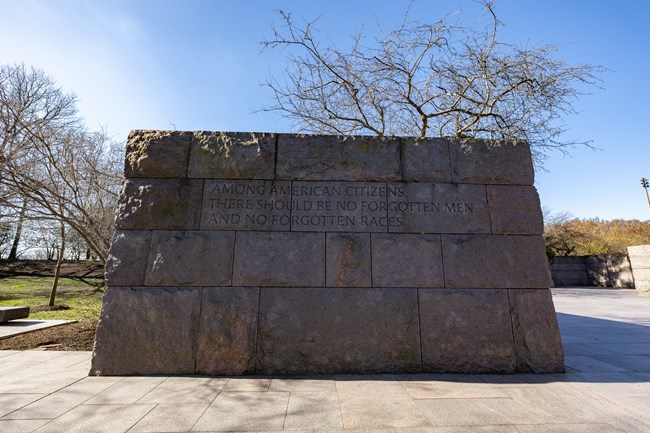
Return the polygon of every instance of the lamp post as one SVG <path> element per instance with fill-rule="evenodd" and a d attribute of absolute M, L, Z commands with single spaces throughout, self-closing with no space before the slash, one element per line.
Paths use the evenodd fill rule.
<path fill-rule="evenodd" d="M 650 184 L 647 178 L 641 178 L 641 182 L 642 186 L 645 190 L 646 195 L 648 203 L 649 208 L 650 206 L 650 196 L 648 192 L 648 188 L 650 185 Z"/>

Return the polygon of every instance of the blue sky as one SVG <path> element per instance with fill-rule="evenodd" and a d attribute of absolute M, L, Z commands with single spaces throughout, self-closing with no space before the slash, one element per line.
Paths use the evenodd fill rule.
<path fill-rule="evenodd" d="M 162 129 L 289 132 L 289 124 L 275 113 L 254 113 L 260 106 L 271 103 L 270 92 L 259 85 L 271 71 L 279 75 L 287 63 L 282 52 L 260 52 L 260 42 L 270 35 L 270 23 L 279 22 L 278 9 L 290 12 L 295 18 L 318 19 L 320 31 L 341 47 L 349 42 L 350 36 L 362 28 L 370 37 L 380 27 L 387 32 L 400 23 L 409 0 L 250 1 L 88 0 L 49 1 L 45 0 L 0 0 L 0 63 L 22 62 L 40 67 L 60 83 L 63 88 L 78 95 L 80 111 L 91 128 L 105 127 L 117 140 L 125 140 L 130 129 Z M 647 78 L 650 67 L 650 2 L 636 1 L 499 0 L 495 10 L 505 26 L 501 34 L 505 41 L 522 44 L 542 42 L 560 44 L 560 56 L 571 63 L 585 62 L 606 67 L 611 71 L 602 75 L 604 90 L 595 89 L 575 104 L 580 114 L 564 119 L 569 127 L 567 138 L 592 140 L 598 151 L 582 148 L 573 149 L 571 158 L 555 152 L 535 178 L 543 206 L 583 218 L 650 220 L 650 213 L 639 178 L 650 177 L 649 159 L 650 89 Z M 472 0 L 415 0 L 410 17 L 430 21 L 464 9 L 464 24 L 480 24 L 481 8 Z"/>

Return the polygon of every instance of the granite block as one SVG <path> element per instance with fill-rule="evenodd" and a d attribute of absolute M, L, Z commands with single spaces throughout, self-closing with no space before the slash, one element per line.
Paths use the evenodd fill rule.
<path fill-rule="evenodd" d="M 255 364 L 256 338 L 259 298 L 259 289 L 251 287 L 204 287 L 203 291 L 196 363 L 196 373 L 211 375 L 238 375 L 254 372 Z"/>
<path fill-rule="evenodd" d="M 437 183 L 388 183 L 388 216 L 391 223 L 389 231 L 399 233 L 490 233 L 490 215 L 487 202 L 485 185 L 479 185 Z"/>
<path fill-rule="evenodd" d="M 552 284 L 548 263 L 545 253 L 544 242 L 542 236 L 530 236 L 514 235 L 506 236 L 484 235 L 442 235 L 442 245 L 445 282 L 445 287 L 450 288 L 550 288 Z"/>
<path fill-rule="evenodd" d="M 321 287 L 325 285 L 325 233 L 275 232 L 238 232 L 236 237 L 233 276 L 233 285 L 238 286 L 308 286 Z"/>
<path fill-rule="evenodd" d="M 522 234 L 541 235 L 544 230 L 544 224 L 539 197 L 535 187 L 531 186 L 487 185 L 487 195 L 489 204 L 492 228 L 492 234 Z"/>
<path fill-rule="evenodd" d="M 522 372 L 545 373 L 557 373 L 564 372 L 564 356 L 562 342 L 552 298 L 550 290 L 546 289 L 529 290 L 521 289 L 509 289 L 508 293 L 512 323 L 512 327 L 517 355 L 517 371 Z"/>
<path fill-rule="evenodd" d="M 164 131 L 132 130 L 129 135 L 126 147 L 125 164 L 125 177 L 130 178 L 144 177 L 149 178 L 186 178 L 188 156 L 193 133 L 184 131 Z"/>
<path fill-rule="evenodd" d="M 397 138 L 382 138 L 366 136 L 354 136 L 350 137 L 338 136 L 281 134 L 278 138 L 276 175 L 278 179 L 305 180 L 366 181 L 401 180 L 399 157 L 399 142 Z"/>
<path fill-rule="evenodd" d="M 151 239 L 151 231 L 147 230 L 117 230 L 113 236 L 109 253 L 105 267 L 105 281 L 107 286 L 140 286 L 144 285 L 147 264 Z"/>
<path fill-rule="evenodd" d="M 514 373 L 516 366 L 516 356 L 510 319 L 510 311 L 506 289 L 419 289 L 419 303 L 422 341 L 423 367 L 425 372 L 482 373 Z"/>
<path fill-rule="evenodd" d="M 327 272 L 326 279 L 326 285 L 329 287 L 369 287 L 371 284 L 371 265 L 370 234 L 364 233 L 328 233 L 326 239 L 326 245 L 327 259 L 326 268 Z"/>
<path fill-rule="evenodd" d="M 290 219 L 292 206 L 291 197 L 291 182 L 283 181 L 251 180 L 205 180 L 201 218 L 201 230 L 244 230 L 267 231 L 289 231 L 291 224 Z"/>
<path fill-rule="evenodd" d="M 145 281 L 147 286 L 222 286 L 231 284 L 232 267 L 235 241 L 235 233 L 228 231 L 221 232 L 211 231 L 153 231 Z"/>
<path fill-rule="evenodd" d="M 221 132 L 212 132 L 198 131 L 193 133 L 191 145 L 188 169 L 188 178 L 248 179 L 274 179 L 274 168 L 276 135 L 267 133 Z"/>
<path fill-rule="evenodd" d="M 455 140 L 450 143 L 450 150 L 453 182 L 458 183 L 493 184 L 520 185 L 533 185 L 534 179 L 534 171 L 529 145 L 523 142 L 512 143 L 508 142 L 502 142 L 480 141 L 467 139 L 468 140 Z"/>
<path fill-rule="evenodd" d="M 121 287 L 108 287 L 103 297 L 101 313 L 96 335 L 95 346 L 92 358 L 91 375 L 126 375 L 169 374 L 194 374 L 195 357 L 201 294 L 199 288 Z"/>
<path fill-rule="evenodd" d="M 203 184 L 202 180 L 174 179 L 131 179 L 124 182 L 118 205 L 116 217 L 116 229 L 159 229 L 182 230 L 195 230 L 199 228 Z"/>
<path fill-rule="evenodd" d="M 261 288 L 257 359 L 257 371 L 264 374 L 341 373 L 420 372 L 421 364 L 416 289 L 282 288 Z"/>
<path fill-rule="evenodd" d="M 396 234 L 371 234 L 372 256 L 372 279 L 373 287 L 444 287 L 440 235 Z"/>
<path fill-rule="evenodd" d="M 401 138 L 403 181 L 436 182 L 448 183 L 452 181 L 449 147 L 450 140 L 440 138 L 427 138 L 423 139 L 415 138 Z"/>

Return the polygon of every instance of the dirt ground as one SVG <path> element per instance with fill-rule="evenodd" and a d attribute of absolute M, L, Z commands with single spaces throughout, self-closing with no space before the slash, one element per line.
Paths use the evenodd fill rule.
<path fill-rule="evenodd" d="M 0 340 L 0 350 L 52 350 L 69 351 L 73 350 L 92 351 L 97 322 L 79 322 L 40 330 Z M 25 260 L 12 262 L 0 261 L 0 278 L 20 275 L 39 276 L 52 276 L 54 273 L 55 261 L 29 261 Z M 69 276 L 95 278 L 103 276 L 103 266 L 94 263 L 71 261 L 62 264 L 62 276 Z"/>

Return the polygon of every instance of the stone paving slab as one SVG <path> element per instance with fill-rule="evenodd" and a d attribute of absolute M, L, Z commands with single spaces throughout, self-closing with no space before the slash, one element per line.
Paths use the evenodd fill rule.
<path fill-rule="evenodd" d="M 88 376 L 91 352 L 19 351 L 0 351 L 0 432 L 80 432 L 119 433 L 265 431 L 364 433 L 650 433 L 650 368 L 648 357 L 650 299 L 637 297 L 633 290 L 587 289 L 553 289 L 554 299 L 566 352 L 567 374 L 472 375 L 450 374 L 207 377 L 187 376 Z"/>
<path fill-rule="evenodd" d="M 64 320 L 43 320 L 22 319 L 18 320 L 13 320 L 9 322 L 0 323 L 0 339 L 8 338 L 17 335 L 51 327 L 73 323 L 76 321 Z"/>

